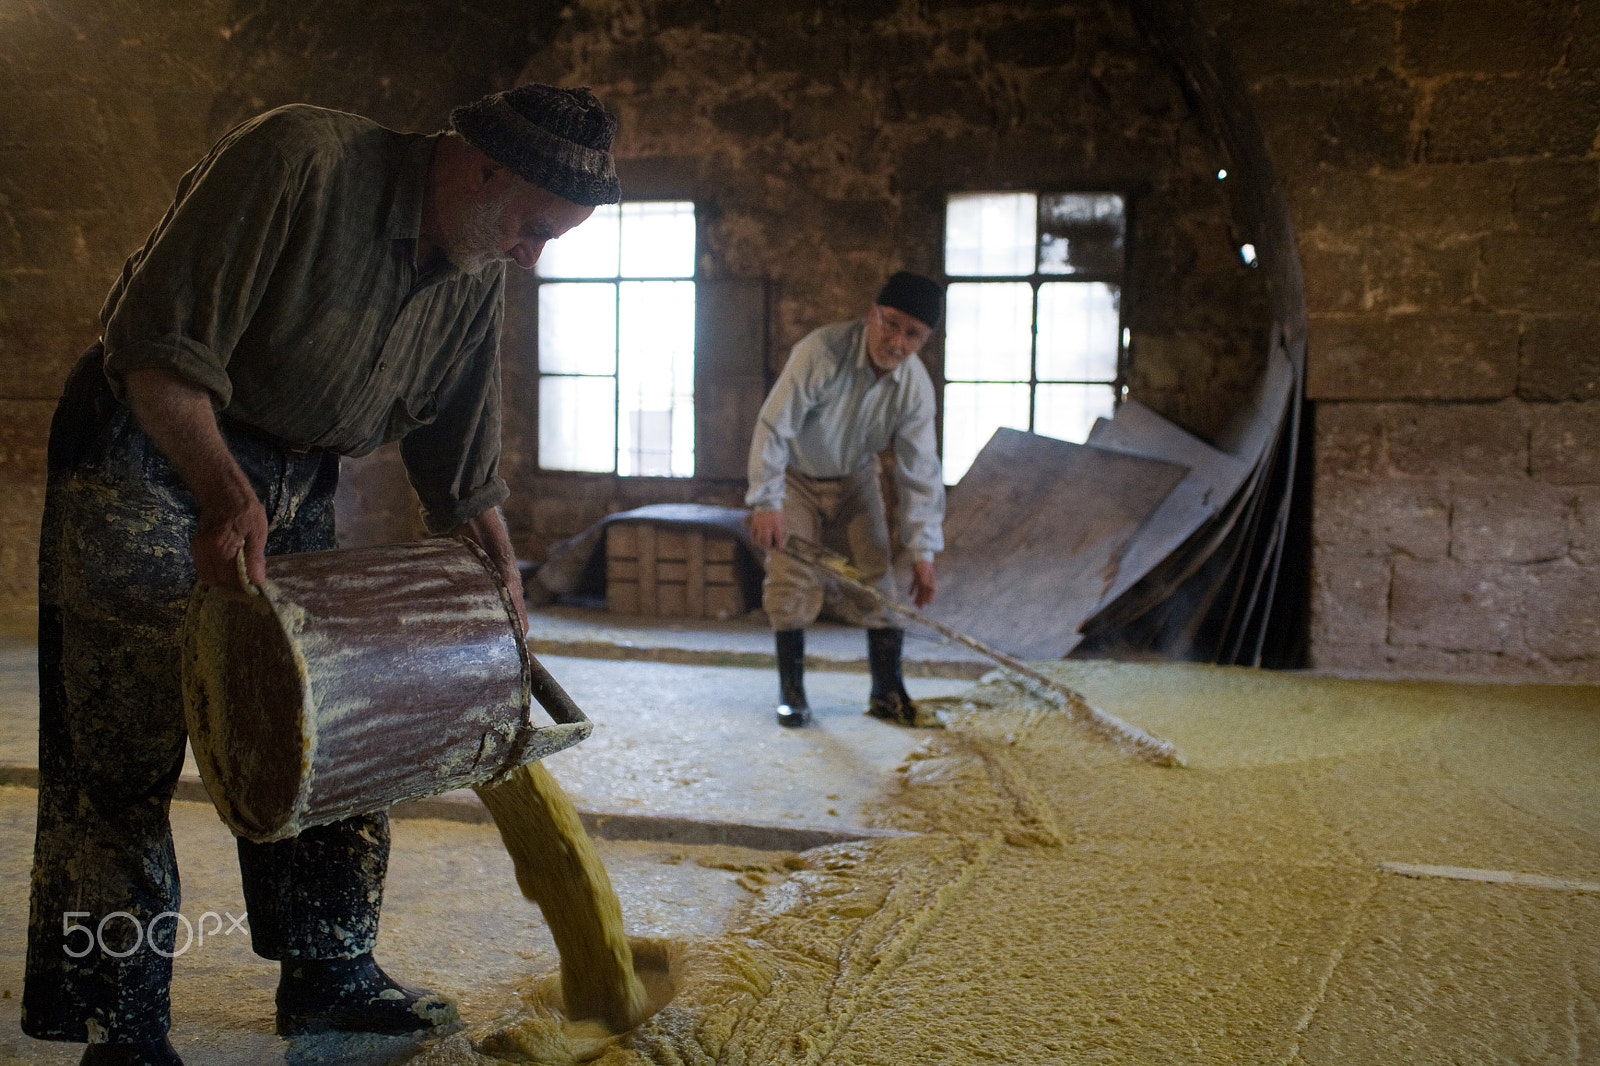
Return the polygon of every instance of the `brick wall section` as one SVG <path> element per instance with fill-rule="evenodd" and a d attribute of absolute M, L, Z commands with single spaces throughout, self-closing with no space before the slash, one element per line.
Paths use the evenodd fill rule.
<path fill-rule="evenodd" d="M 1310 315 L 1308 387 L 1317 423 L 1313 656 L 1319 667 L 1358 671 L 1594 680 L 1600 677 L 1600 560 L 1595 549 L 1600 473 L 1600 177 L 1593 145 L 1600 122 L 1600 5 L 1566 0 L 1426 0 L 1370 3 L 1221 0 L 1203 6 L 1246 74 L 1294 210 Z"/>

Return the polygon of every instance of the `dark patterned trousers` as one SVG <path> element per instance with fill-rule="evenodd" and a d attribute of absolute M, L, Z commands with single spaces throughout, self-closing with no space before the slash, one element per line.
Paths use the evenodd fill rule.
<path fill-rule="evenodd" d="M 159 1038 L 169 1029 L 169 990 L 181 894 L 167 814 L 187 741 L 180 684 L 180 628 L 195 576 L 188 545 L 197 521 L 197 505 L 177 473 L 104 384 L 98 344 L 79 361 L 52 421 L 47 494 L 40 549 L 40 778 L 22 1028 L 36 1038 L 100 1042 Z M 237 841 L 253 948 L 266 959 L 352 957 L 373 949 L 389 848 L 387 818 L 381 813 L 314 828 L 293 839 L 263 845 Z M 224 427 L 229 445 L 269 515 L 268 555 L 333 548 L 338 456 L 324 451 L 296 452 L 250 432 Z"/>

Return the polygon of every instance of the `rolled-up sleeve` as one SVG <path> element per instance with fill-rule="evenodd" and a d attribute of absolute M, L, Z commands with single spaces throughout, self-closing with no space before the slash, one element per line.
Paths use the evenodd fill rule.
<path fill-rule="evenodd" d="M 183 178 L 174 204 L 141 251 L 130 260 L 106 304 L 104 331 L 107 373 L 114 393 L 123 400 L 122 375 L 137 368 L 165 368 L 209 391 L 218 410 L 227 405 L 233 393 L 228 371 L 229 357 L 260 302 L 290 233 L 304 174 L 286 160 L 271 136 L 237 135 L 225 139 Z"/>
<path fill-rule="evenodd" d="M 931 382 L 923 372 L 914 391 L 912 402 L 894 436 L 895 477 L 899 495 L 902 542 L 915 559 L 929 560 L 944 547 L 942 525 L 945 509 L 945 493 L 941 463 L 938 456 L 935 429 L 936 405 Z"/>
<path fill-rule="evenodd" d="M 405 435 L 399 445 L 408 476 L 421 503 L 424 522 L 430 533 L 447 533 L 507 499 L 510 490 L 497 472 L 501 449 L 501 389 L 498 339 L 502 312 L 502 286 L 496 284 L 478 310 L 463 357 L 456 361 L 435 394 L 435 418 Z"/>

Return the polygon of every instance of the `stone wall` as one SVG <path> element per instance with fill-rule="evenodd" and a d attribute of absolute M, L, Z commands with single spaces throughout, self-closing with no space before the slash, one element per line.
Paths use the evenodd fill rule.
<path fill-rule="evenodd" d="M 862 311 L 883 275 L 899 266 L 939 273 L 943 195 L 952 190 L 1062 187 L 1123 189 L 1134 210 L 1127 294 L 1133 338 L 1132 394 L 1204 436 L 1223 425 L 1260 363 L 1264 315 L 1257 277 L 1239 262 L 1227 188 L 1215 180 L 1215 143 L 1118 5 L 1098 0 L 975 2 L 968 0 L 813 0 L 780 6 L 713 0 L 586 0 L 576 4 L 333 0 L 287 5 L 258 0 L 131 0 L 113 5 L 66 0 L 51 4 L 0 4 L 0 369 L 0 489 L 10 501 L 0 522 L 0 612 L 31 606 L 45 426 L 69 362 L 96 333 L 99 303 L 122 261 L 161 216 L 177 178 L 228 125 L 268 107 L 297 100 L 364 113 L 398 128 L 437 129 L 451 106 L 522 79 L 591 84 L 623 115 L 620 162 L 629 195 L 690 196 L 703 208 L 702 276 L 767 279 L 772 298 L 767 347 L 750 358 L 774 374 L 794 341 L 814 326 Z M 522 554 L 531 557 L 607 512 L 669 499 L 737 503 L 744 488 L 737 480 L 624 479 L 538 472 L 530 285 L 513 284 L 507 334 L 505 471 L 515 494 L 506 511 Z M 415 514 L 390 452 L 347 467 L 340 534 L 355 543 L 413 535 Z M 937 381 L 943 359 L 936 345 L 926 355 Z"/>
<path fill-rule="evenodd" d="M 821 1 L 781 5 L 717 3 L 713 0 L 595 0 L 573 7 L 560 34 L 531 58 L 523 79 L 589 84 L 620 114 L 619 165 L 627 195 L 693 198 L 702 206 L 701 276 L 767 279 L 770 289 L 769 347 L 752 354 L 775 376 L 792 344 L 817 325 L 862 313 L 883 277 L 900 267 L 941 275 L 944 199 L 950 191 L 1104 187 L 1129 193 L 1133 218 L 1126 294 L 1132 338 L 1131 394 L 1204 437 L 1222 428 L 1262 363 L 1267 314 L 1259 278 L 1239 259 L 1228 186 L 1217 180 L 1217 142 L 1195 117 L 1172 74 L 1140 38 L 1122 6 L 1095 2 Z M 627 479 L 536 472 L 530 465 L 516 468 L 524 492 L 507 507 L 520 541 L 535 551 L 613 511 L 665 499 L 737 504 L 745 489 L 742 481 Z M 532 395 L 532 344 L 508 344 L 508 396 Z M 942 380 L 943 354 L 936 342 L 922 353 L 937 386 Z M 536 421 L 527 411 L 511 432 L 531 443 Z M 521 464 L 532 455 L 526 444 L 515 451 Z"/>
<path fill-rule="evenodd" d="M 456 4 L 323 2 L 63 2 L 0 6 L 0 489 L 0 610 L 29 606 L 47 414 L 68 364 L 94 334 L 99 302 L 122 260 L 161 215 L 177 177 L 226 125 L 265 106 L 297 99 L 358 111 L 410 129 L 436 127 L 452 104 L 523 77 L 594 84 L 625 117 L 620 149 L 630 192 L 695 197 L 705 206 L 704 274 L 771 280 L 768 372 L 811 325 L 853 312 L 886 269 L 937 270 L 941 198 L 947 189 L 1119 184 L 1137 193 L 1131 274 L 1135 395 L 1204 435 L 1221 424 L 1259 356 L 1260 296 L 1236 260 L 1226 183 L 1214 182 L 1214 142 L 1117 7 L 1087 2 L 908 0 L 747 5 L 701 0 L 590 0 L 576 4 Z M 1600 678 L 1600 222 L 1600 174 L 1593 146 L 1600 115 L 1600 6 L 1584 0 L 1197 0 L 1247 78 L 1294 212 L 1311 316 L 1308 390 L 1316 426 L 1314 659 L 1332 669 Z M 525 285 L 508 342 L 510 519 L 528 556 L 607 511 L 665 499 L 737 500 L 738 483 L 540 474 L 533 466 Z M 350 527 L 367 539 L 407 533 L 412 507 L 382 459 L 353 479 Z"/>
<path fill-rule="evenodd" d="M 1600 283 L 1600 179 L 1593 145 L 1600 118 L 1600 5 L 1570 0 L 1444 0 L 1286 3 L 1279 0 L 1214 0 L 1201 7 L 1244 71 L 1291 201 L 1305 276 L 1310 319 L 1308 392 L 1316 423 L 1313 651 L 1316 665 L 1345 670 L 1513 677 L 1600 679 Z"/>

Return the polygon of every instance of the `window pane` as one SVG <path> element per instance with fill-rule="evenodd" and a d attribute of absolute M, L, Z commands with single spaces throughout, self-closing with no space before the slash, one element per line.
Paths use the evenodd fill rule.
<path fill-rule="evenodd" d="M 944 391 L 944 481 L 954 485 L 966 472 L 981 449 L 997 428 L 1005 427 L 1024 430 L 1028 428 L 1028 385 L 1024 384 L 946 384 Z"/>
<path fill-rule="evenodd" d="M 540 277 L 589 278 L 614 278 L 618 274 L 619 238 L 619 217 L 618 204 L 598 206 L 590 218 L 560 237 L 546 244 L 535 269 Z"/>
<path fill-rule="evenodd" d="M 1032 275 L 1035 269 L 1036 198 L 1034 194 L 978 194 L 952 194 L 947 205 L 945 271 L 948 276 L 985 276 Z"/>
<path fill-rule="evenodd" d="M 614 379 L 609 377 L 542 377 L 539 383 L 539 432 L 540 466 L 545 469 L 597 472 L 611 472 L 614 468 L 615 446 L 615 410 Z"/>
<path fill-rule="evenodd" d="M 1032 334 L 1033 289 L 1027 282 L 996 282 L 992 283 L 953 283 L 947 287 L 945 374 L 946 380 L 1029 381 Z"/>
<path fill-rule="evenodd" d="M 1120 275 L 1122 269 L 1125 227 L 1125 210 L 1121 195 L 1075 193 L 1042 196 L 1040 202 L 1040 272 L 1055 274 L 1093 273 Z"/>
<path fill-rule="evenodd" d="M 1039 291 L 1038 375 L 1040 381 L 1113 381 L 1117 373 L 1118 340 L 1120 332 L 1118 287 L 1097 282 L 1081 283 L 1061 282 L 1041 285 Z"/>
<path fill-rule="evenodd" d="M 1037 386 L 1034 426 L 1036 433 L 1078 443 L 1085 441 L 1096 419 L 1113 417 L 1115 389 L 1106 385 L 1042 384 Z"/>
<path fill-rule="evenodd" d="M 693 476 L 693 411 L 695 283 L 685 282 L 624 282 L 619 285 L 621 327 L 618 375 L 620 406 L 617 470 L 624 475 Z"/>
<path fill-rule="evenodd" d="M 539 286 L 539 370 L 544 373 L 614 374 L 616 342 L 616 286 L 608 283 L 549 283 Z"/>
<path fill-rule="evenodd" d="M 621 275 L 627 277 L 693 277 L 695 261 L 695 222 L 693 202 L 657 201 L 622 204 L 621 247 Z"/>

